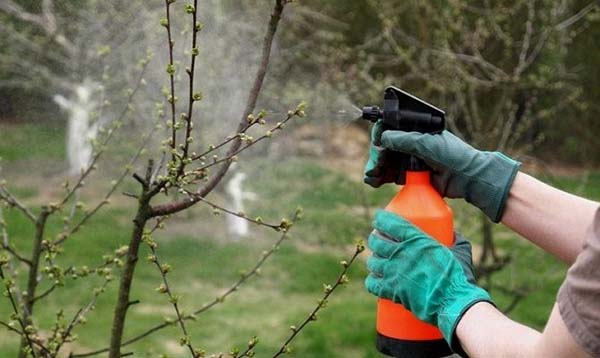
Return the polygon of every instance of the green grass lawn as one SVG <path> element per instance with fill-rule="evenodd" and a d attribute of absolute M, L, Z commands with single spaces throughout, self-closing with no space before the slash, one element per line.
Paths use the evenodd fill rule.
<path fill-rule="evenodd" d="M 62 125 L 55 122 L 44 122 L 40 123 L 12 124 L 0 124 L 0 156 L 4 161 L 13 162 L 31 159 L 58 160 L 65 157 L 65 131 Z"/>
<path fill-rule="evenodd" d="M 294 241 L 303 239 L 296 234 L 265 264 L 260 275 L 253 278 L 229 299 L 189 324 L 194 343 L 210 352 L 227 351 L 235 345 L 242 346 L 254 335 L 259 335 L 261 342 L 256 352 L 261 356 L 275 351 L 278 343 L 283 342 L 289 331 L 288 327 L 299 322 L 315 304 L 321 293 L 323 283 L 333 281 L 340 270 L 339 261 L 353 253 L 350 249 L 325 250 L 308 254 L 297 248 Z M 182 306 L 188 312 L 211 300 L 236 281 L 241 270 L 250 268 L 279 236 L 275 232 L 260 230 L 250 242 L 218 242 L 223 238 L 188 235 L 156 235 L 161 259 L 174 267 L 170 278 L 175 292 L 182 295 Z M 348 356 L 362 357 L 366 347 L 370 347 L 373 301 L 362 289 L 360 282 L 366 270 L 359 264 L 351 270 L 352 283 L 333 298 L 318 323 L 308 329 L 309 333 L 294 345 L 299 355 L 319 357 L 323 351 L 333 357 L 340 346 Z M 111 252 L 127 241 L 129 226 L 113 218 L 132 214 L 126 210 L 110 209 L 97 216 L 85 229 L 86 234 L 76 235 L 65 245 L 65 249 L 58 262 L 63 267 L 101 264 L 103 254 Z M 132 308 L 127 326 L 127 334 L 133 334 L 173 316 L 165 297 L 154 290 L 160 283 L 160 276 L 152 265 L 142 260 L 138 267 L 132 298 L 142 302 Z M 64 309 L 68 318 L 91 298 L 91 290 L 101 282 L 100 278 L 68 280 L 66 286 L 51 295 L 43 304 L 36 307 L 37 323 L 48 330 L 57 310 Z M 99 348 L 105 345 L 108 339 L 112 309 L 116 293 L 116 282 L 113 282 L 99 300 L 94 311 L 87 317 L 89 322 L 78 332 L 80 339 L 76 347 Z M 176 328 L 170 328 L 126 349 L 142 354 L 170 353 L 173 357 L 183 353 L 177 342 L 180 334 Z M 6 217 L 10 235 L 19 251 L 27 252 L 29 248 L 26 240 L 32 233 L 26 222 L 15 211 L 8 211 Z M 14 354 L 16 337 L 4 332 L 0 345 L 1 356 Z M 9 304 L 1 304 L 0 317 L 8 317 Z M 40 293 L 50 284 L 44 279 L 40 287 Z M 59 222 L 52 222 L 51 229 L 58 230 Z M 149 251 L 144 247 L 140 258 L 145 258 Z M 204 215 L 200 220 L 213 220 L 210 216 Z"/>
<path fill-rule="evenodd" d="M 210 353 L 227 352 L 234 346 L 244 348 L 247 341 L 255 334 L 261 340 L 256 350 L 258 357 L 270 357 L 290 333 L 289 326 L 298 324 L 316 304 L 322 293 L 323 283 L 333 283 L 341 269 L 339 261 L 352 255 L 355 240 L 366 237 L 370 229 L 370 218 L 375 208 L 384 206 L 397 189 L 391 185 L 375 190 L 309 160 L 293 159 L 280 162 L 275 166 L 257 160 L 244 165 L 251 188 L 260 199 L 250 203 L 246 214 L 276 222 L 292 215 L 298 205 L 305 209 L 304 218 L 291 230 L 291 237 L 262 268 L 261 275 L 252 278 L 226 300 L 188 324 L 193 343 Z M 156 237 L 160 259 L 174 266 L 169 276 L 174 291 L 182 296 L 181 305 L 187 313 L 214 299 L 238 279 L 241 270 L 250 268 L 277 239 L 279 234 L 266 228 L 254 227 L 248 240 L 233 241 L 226 236 L 224 216 L 213 216 L 210 208 L 198 204 L 196 208 L 171 219 L 165 231 L 158 231 Z M 350 284 L 335 293 L 315 323 L 311 324 L 292 344 L 294 357 L 379 357 L 374 347 L 375 299 L 363 290 L 366 253 L 350 271 Z M 526 287 L 529 293 L 510 314 L 512 318 L 538 328 L 543 327 L 566 269 L 562 264 L 500 226 L 494 226 L 497 242 L 503 253 L 512 255 L 513 261 L 509 267 L 494 276 L 494 283 L 509 288 Z M 57 261 L 62 267 L 100 264 L 104 255 L 127 243 L 130 232 L 134 201 L 120 197 L 67 242 Z M 148 249 L 143 247 L 131 298 L 141 301 L 130 309 L 125 336 L 130 337 L 174 315 L 165 295 L 158 294 L 155 289 L 161 282 L 156 268 L 145 260 Z M 92 290 L 102 281 L 97 277 L 67 280 L 66 285 L 52 293 L 47 300 L 35 308 L 36 324 L 48 332 L 58 309 L 64 309 L 67 319 L 90 299 Z M 88 322 L 78 330 L 79 341 L 68 348 L 78 352 L 105 347 L 108 341 L 117 285 L 116 279 L 102 295 L 87 318 Z M 167 354 L 172 357 L 187 356 L 178 343 L 180 332 L 176 327 L 171 327 L 123 349 L 141 357 Z M 18 211 L 4 209 L 10 238 L 17 249 L 25 253 L 29 252 L 33 229 Z M 27 159 L 44 158 L 43 149 L 33 155 L 25 145 L 31 137 L 44 136 L 45 128 L 26 137 L 16 133 L 9 143 L 0 144 L 0 155 L 13 162 L 21 157 L 20 150 L 29 152 Z M 461 202 L 453 202 L 459 229 L 465 231 L 475 243 L 479 242 L 476 226 L 478 213 Z M 581 194 L 599 200 L 600 173 L 592 173 L 583 187 L 577 178 L 555 178 L 563 189 L 572 190 L 583 188 Z M 41 189 L 32 181 L 17 181 L 8 184 L 27 203 L 36 201 Z M 0 328 L 0 357 L 16 355 L 17 336 Z M 59 215 L 49 222 L 48 239 L 63 227 Z M 500 308 L 505 307 L 511 300 L 498 290 L 491 290 Z M 9 304 L 2 296 L 0 303 L 0 320 L 8 320 Z M 98 195 L 92 186 L 81 199 L 92 204 Z M 61 155 L 58 147 L 48 151 L 47 160 L 57 162 Z M 224 203 L 222 195 L 216 191 L 210 198 L 216 202 Z M 48 278 L 41 276 L 40 292 L 49 285 Z M 29 175 L 24 173 L 11 173 L 11 179 Z"/>

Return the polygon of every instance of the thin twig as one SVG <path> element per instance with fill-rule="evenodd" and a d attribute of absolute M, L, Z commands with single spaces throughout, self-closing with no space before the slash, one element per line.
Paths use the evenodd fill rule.
<path fill-rule="evenodd" d="M 536 60 L 538 56 L 545 47 L 544 45 L 554 30 L 555 31 L 562 31 L 566 29 L 579 21 L 585 17 L 589 13 L 598 7 L 598 1 L 592 1 L 575 14 L 565 20 L 558 23 L 547 29 L 539 35 L 539 39 L 535 47 L 531 52 L 526 61 L 523 67 L 526 68 L 530 66 Z"/>
<path fill-rule="evenodd" d="M 105 260 L 105 262 L 96 266 L 95 268 L 89 269 L 86 268 L 86 272 L 85 275 L 88 275 L 90 273 L 100 273 L 104 269 L 114 264 L 119 265 L 121 264 L 120 258 L 125 255 L 126 247 L 125 245 L 124 247 L 117 249 L 115 253 L 116 255 L 114 258 L 109 256 L 111 260 Z M 52 293 L 57 287 L 61 285 L 59 282 L 55 282 L 54 284 L 45 291 L 32 299 L 34 302 L 42 299 Z M 76 267 L 71 266 L 63 271 L 63 275 L 67 276 L 72 274 L 76 274 L 77 279 L 82 275 L 77 274 Z"/>
<path fill-rule="evenodd" d="M 250 122 L 238 133 L 233 136 L 229 136 L 219 144 L 209 146 L 209 148 L 203 152 L 199 154 L 192 156 L 192 160 L 197 160 L 207 156 L 209 154 L 219 149 L 244 134 L 253 126 L 258 123 L 261 123 L 259 118 L 259 120 Z"/>
<path fill-rule="evenodd" d="M 349 261 L 342 261 L 343 270 L 342 271 L 333 285 L 324 285 L 324 295 L 318 302 L 317 306 L 312 310 L 299 326 L 291 326 L 290 328 L 292 332 L 290 335 L 281 346 L 278 352 L 273 355 L 273 358 L 277 357 L 285 353 L 289 353 L 292 349 L 288 346 L 300 332 L 311 322 L 317 320 L 317 313 L 323 308 L 324 308 L 330 295 L 340 286 L 346 284 L 348 281 L 347 272 L 349 268 L 353 263 L 360 253 L 365 250 L 364 243 L 360 242 L 356 245 L 356 249 Z"/>
<path fill-rule="evenodd" d="M 74 218 L 80 203 L 79 203 L 81 192 L 80 190 L 76 190 L 75 197 L 72 204 L 70 209 L 69 214 L 64 220 L 63 228 L 63 232 L 66 232 L 69 228 L 70 223 L 72 222 Z M 64 186 L 65 186 L 66 191 L 68 192 L 68 182 L 65 182 Z"/>
<path fill-rule="evenodd" d="M 195 101 L 201 100 L 201 95 L 194 92 L 194 80 L 196 59 L 198 55 L 197 40 L 198 33 L 201 31 L 201 24 L 197 22 L 198 0 L 193 0 L 192 23 L 192 45 L 190 57 L 190 67 L 186 70 L 188 74 L 189 80 L 188 102 L 188 106 L 186 118 L 186 128 L 183 152 L 183 159 L 188 158 L 189 145 L 191 141 L 191 136 L 193 125 L 192 119 L 193 115 L 193 106 Z M 178 175 L 180 175 L 184 172 L 185 163 L 181 162 Z"/>
<path fill-rule="evenodd" d="M 254 357 L 255 355 L 254 349 L 257 343 L 258 343 L 258 339 L 255 335 L 248 343 L 246 350 L 235 356 L 236 358 L 249 357 Z"/>
<path fill-rule="evenodd" d="M 0 326 L 5 326 L 8 330 L 13 332 L 21 336 L 25 336 L 25 333 L 18 329 L 14 327 L 10 324 L 0 320 Z M 50 353 L 48 349 L 41 343 L 37 341 L 32 341 L 33 345 L 34 344 L 44 351 L 49 354 Z"/>
<path fill-rule="evenodd" d="M 191 342 L 191 338 L 188 332 L 181 312 L 179 308 L 179 297 L 173 293 L 170 286 L 167 278 L 167 274 L 170 270 L 170 266 L 167 264 L 161 264 L 156 251 L 157 245 L 155 241 L 154 242 L 149 234 L 145 241 L 151 250 L 152 254 L 149 258 L 157 268 L 160 273 L 162 280 L 162 284 L 157 288 L 158 292 L 167 294 L 170 302 L 172 305 L 177 317 L 177 321 L 184 336 L 181 338 L 180 342 L 187 347 L 193 357 L 197 358 L 199 355 L 193 347 Z"/>
<path fill-rule="evenodd" d="M 525 24 L 525 29 L 521 43 L 521 49 L 518 58 L 518 64 L 514 71 L 514 76 L 519 76 L 522 72 L 525 67 L 525 61 L 527 57 L 528 51 L 530 47 L 533 30 L 533 23 L 535 19 L 535 4 L 532 2 L 528 2 L 526 3 L 528 10 L 527 20 Z"/>
<path fill-rule="evenodd" d="M 565 20 L 554 26 L 554 28 L 560 31 L 564 30 L 577 22 L 585 17 L 589 13 L 598 7 L 599 5 L 597 0 L 591 2 L 576 13 L 570 17 Z"/>
<path fill-rule="evenodd" d="M 5 242 L 3 241 L 2 245 L 2 249 L 6 250 L 8 252 L 12 255 L 18 260 L 26 264 L 26 265 L 31 266 L 32 262 L 28 259 L 19 254 L 15 249 Z M 3 228 L 3 234 L 7 233 L 6 232 Z"/>
<path fill-rule="evenodd" d="M 201 171 L 205 170 L 211 167 L 224 162 L 230 162 L 235 157 L 242 152 L 246 150 L 257 143 L 268 138 L 271 138 L 273 134 L 277 131 L 281 130 L 289 120 L 296 116 L 300 116 L 301 111 L 298 110 L 288 114 L 286 118 L 282 122 L 278 122 L 277 125 L 272 128 L 264 134 L 256 139 L 250 138 L 246 140 L 246 145 L 230 153 L 228 153 L 226 157 L 219 159 L 215 160 L 196 169 L 196 170 Z"/>
<path fill-rule="evenodd" d="M 12 254 L 14 258 L 18 259 L 20 261 L 26 263 L 30 268 L 32 264 L 31 261 L 22 256 L 14 249 L 10 246 L 10 242 L 7 230 L 6 229 L 6 223 L 4 220 L 4 216 L 2 206 L 0 206 L 0 225 L 2 229 L 2 242 L 3 248 Z M 17 269 L 11 259 L 8 259 L 6 266 L 9 272 L 12 277 L 17 277 Z M 21 292 L 22 292 L 17 281 L 15 281 L 14 284 L 16 301 L 20 304 L 23 302 Z M 11 250 L 7 249 L 10 248 Z"/>
<path fill-rule="evenodd" d="M 19 312 L 18 306 L 12 292 L 13 289 L 10 283 L 12 280 L 7 279 L 2 268 L 3 264 L 0 262 L 0 278 L 2 279 L 5 289 L 5 293 L 11 304 L 15 319 L 16 319 L 21 327 L 22 335 L 25 339 L 29 347 L 34 358 L 37 357 L 36 351 L 34 349 L 32 340 L 30 336 L 27 332 L 27 326 L 24 321 L 23 321 Z"/>
<path fill-rule="evenodd" d="M 271 249 L 263 251 L 260 258 L 249 272 L 241 274 L 241 278 L 231 286 L 222 294 L 193 312 L 190 318 L 203 313 L 212 307 L 223 302 L 229 295 L 238 290 L 241 285 L 251 277 L 260 273 L 260 269 L 270 256 L 279 248 L 282 243 L 288 236 L 289 230 L 299 219 L 301 215 L 301 210 L 298 210 L 292 219 L 288 228 L 282 231 L 283 232 L 279 239 L 274 243 Z"/>
<path fill-rule="evenodd" d="M 278 122 L 276 126 L 266 131 L 266 133 L 257 139 L 245 134 L 247 130 L 256 124 L 265 124 L 264 118 L 266 111 L 261 111 L 257 117 L 252 116 L 248 118 L 248 124 L 243 128 L 241 132 L 227 138 L 222 142 L 216 146 L 212 145 L 204 152 L 198 155 L 194 155 L 187 159 L 188 163 L 197 160 L 201 160 L 201 166 L 190 171 L 178 172 L 177 179 L 184 178 L 187 180 L 176 181 L 175 185 L 181 187 L 187 185 L 194 184 L 201 179 L 205 179 L 208 175 L 208 168 L 226 162 L 232 162 L 236 160 L 238 154 L 260 141 L 272 137 L 275 132 L 282 129 L 289 120 L 295 116 L 302 117 L 305 115 L 303 109 L 305 105 L 302 102 L 295 111 L 289 111 L 288 116 L 284 121 Z M 206 155 L 217 150 L 232 141 L 238 139 L 248 144 L 227 156 L 219 160 L 217 155 L 213 155 L 213 161 L 209 165 L 205 164 L 206 160 Z M 156 191 L 162 188 L 163 181 L 160 185 L 153 189 Z M 184 156 L 178 159 L 184 160 Z M 191 180 L 186 179 L 191 178 Z"/>
<path fill-rule="evenodd" d="M 46 35 L 71 55 L 75 55 L 77 52 L 77 48 L 71 41 L 67 39 L 63 33 L 59 32 L 56 23 L 56 19 L 52 11 L 52 1 L 48 0 L 42 1 L 42 14 L 36 14 L 25 11 L 21 6 L 10 0 L 3 0 L 0 4 L 0 11 L 10 14 L 23 21 L 36 25 L 44 31 Z"/>
<path fill-rule="evenodd" d="M 24 335 L 24 333 L 16 328 L 12 325 L 3 321 L 0 320 L 0 325 L 5 327 L 9 330 L 14 332 L 20 335 Z"/>
<path fill-rule="evenodd" d="M 172 40 L 171 27 L 171 22 L 170 9 L 171 1 L 165 0 L 166 23 L 165 26 L 167 33 L 169 60 L 168 69 L 170 88 L 170 93 L 167 99 L 170 104 L 171 114 L 171 139 L 170 146 L 173 152 L 175 151 L 176 145 L 176 112 L 175 103 L 176 99 L 175 92 L 175 70 L 173 50 L 174 46 L 174 41 Z M 175 162 L 175 153 L 172 153 L 172 161 Z"/>
<path fill-rule="evenodd" d="M 54 282 L 47 290 L 42 293 L 38 295 L 33 298 L 33 302 L 34 302 L 38 301 L 46 297 L 50 294 L 59 286 L 61 286 L 61 282 Z M 70 267 L 65 270 L 64 269 L 63 275 L 68 275 L 74 272 L 74 267 Z"/>
<path fill-rule="evenodd" d="M 18 208 L 30 221 L 35 222 L 38 218 L 23 204 L 13 195 L 9 191 L 6 186 L 4 182 L 0 182 L 0 199 L 6 202 L 9 206 Z"/>
<path fill-rule="evenodd" d="M 92 298 L 85 306 L 80 308 L 73 317 L 66 329 L 60 335 L 59 342 L 54 350 L 54 354 L 58 354 L 64 343 L 66 343 L 70 336 L 73 329 L 79 324 L 83 323 L 84 316 L 94 307 L 97 301 L 99 295 L 104 292 L 109 283 L 112 279 L 110 275 L 106 275 L 103 284 L 99 288 L 95 289 Z"/>
<path fill-rule="evenodd" d="M 130 174 L 135 163 L 143 153 L 148 143 L 148 139 L 153 135 L 156 130 L 156 125 L 153 125 L 149 132 L 142 136 L 142 141 L 135 154 L 125 167 L 125 169 L 117 179 L 112 181 L 110 188 L 103 198 L 92 210 L 85 214 L 81 220 L 71 228 L 63 231 L 59 236 L 60 237 L 51 243 L 54 245 L 58 245 L 62 243 L 75 233 L 81 229 L 83 225 L 105 205 L 110 203 L 110 198 L 128 175 Z"/>
<path fill-rule="evenodd" d="M 259 217 L 252 219 L 242 212 L 235 212 L 218 205 L 202 197 L 197 196 L 197 194 L 184 190 L 185 193 L 195 200 L 199 200 L 209 205 L 214 209 L 219 210 L 216 212 L 224 212 L 231 215 L 241 218 L 252 223 L 270 228 L 276 231 L 281 231 L 282 227 L 285 227 L 286 223 L 284 222 L 277 224 L 270 224 L 265 222 Z"/>
<path fill-rule="evenodd" d="M 54 291 L 59 285 L 60 284 L 55 283 L 49 288 L 41 294 L 35 297 L 34 296 L 33 302 L 38 301 L 46 297 Z"/>

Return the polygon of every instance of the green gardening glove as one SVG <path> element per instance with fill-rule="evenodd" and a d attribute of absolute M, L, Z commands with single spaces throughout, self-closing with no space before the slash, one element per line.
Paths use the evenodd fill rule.
<path fill-rule="evenodd" d="M 454 334 L 457 325 L 466 311 L 475 304 L 482 301 L 491 302 L 489 294 L 475 283 L 473 274 L 470 243 L 457 233 L 455 245 L 451 248 L 445 247 L 401 217 L 393 213 L 381 210 L 375 214 L 374 230 L 369 237 L 368 245 L 372 252 L 367 262 L 370 273 L 365 282 L 367 290 L 374 295 L 400 303 L 418 318 L 438 327 L 454 352 L 461 352 L 460 345 Z"/>
<path fill-rule="evenodd" d="M 373 125 L 371 133 L 371 142 L 370 146 L 369 157 L 364 169 L 364 182 L 376 188 L 386 183 L 395 183 L 401 185 L 405 183 L 405 176 L 406 168 L 400 168 L 401 164 L 405 162 L 401 157 L 409 157 L 406 154 L 389 150 L 381 146 L 381 135 L 383 131 L 383 126 L 380 120 Z"/>
<path fill-rule="evenodd" d="M 497 222 L 501 220 L 508 194 L 521 164 L 499 152 L 480 151 L 472 147 L 448 131 L 444 131 L 439 134 L 425 134 L 417 132 L 409 132 L 390 130 L 380 133 L 380 146 L 386 149 L 413 155 L 422 159 L 434 170 L 432 174 L 432 184 L 442 196 L 452 198 L 462 198 L 481 209 L 492 221 Z M 393 167 L 392 163 L 387 162 L 383 164 Z"/>

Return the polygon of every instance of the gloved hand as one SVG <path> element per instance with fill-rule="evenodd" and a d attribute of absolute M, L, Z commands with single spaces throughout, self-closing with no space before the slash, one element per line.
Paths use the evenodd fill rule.
<path fill-rule="evenodd" d="M 439 134 L 428 134 L 389 130 L 383 132 L 378 128 L 377 136 L 373 136 L 374 144 L 380 148 L 380 152 L 394 151 L 416 156 L 422 159 L 434 170 L 432 174 L 432 184 L 442 196 L 452 198 L 464 198 L 470 203 L 478 207 L 494 222 L 499 222 L 502 217 L 506 200 L 515 177 L 522 163 L 515 161 L 499 152 L 478 151 L 446 130 Z M 376 168 L 387 168 L 383 171 L 370 170 L 365 172 L 365 182 L 373 186 L 373 182 L 380 185 L 386 182 L 392 182 L 389 178 L 394 175 L 380 176 L 388 170 L 397 170 L 398 164 L 390 162 L 386 156 L 374 156 L 373 151 L 368 163 L 377 163 Z M 402 174 L 396 173 L 395 177 L 402 177 Z"/>
<path fill-rule="evenodd" d="M 468 241 L 457 233 L 455 245 L 450 249 L 445 247 L 401 217 L 393 213 L 381 210 L 375 214 L 374 230 L 369 237 L 368 245 L 372 252 L 367 262 L 370 273 L 365 282 L 367 290 L 374 295 L 400 303 L 420 319 L 438 327 L 453 350 L 460 351 L 460 345 L 454 337 L 455 328 L 465 312 L 477 302 L 492 302 L 487 292 L 475 284 L 472 267 L 471 247 Z"/>
<path fill-rule="evenodd" d="M 383 131 L 383 127 L 380 120 L 373 125 L 371 133 L 371 142 L 370 146 L 369 157 L 364 169 L 364 182 L 376 188 L 386 183 L 395 183 L 401 185 L 405 183 L 405 178 L 406 168 L 401 168 L 402 156 L 406 157 L 406 154 L 389 150 L 381 146 L 381 135 Z"/>

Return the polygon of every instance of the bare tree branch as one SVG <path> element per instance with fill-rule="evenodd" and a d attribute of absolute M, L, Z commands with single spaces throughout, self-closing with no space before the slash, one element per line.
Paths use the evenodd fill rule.
<path fill-rule="evenodd" d="M 149 234 L 145 241 L 152 253 L 150 259 L 158 269 L 162 279 L 162 283 L 158 288 L 159 293 L 166 293 L 175 312 L 179 326 L 184 336 L 180 339 L 180 343 L 186 346 L 193 357 L 197 358 L 199 355 L 193 346 L 182 314 L 179 307 L 179 296 L 174 293 L 173 292 L 168 282 L 167 275 L 170 270 L 170 265 L 161 263 L 156 251 L 157 245 L 155 241 L 154 241 Z"/>
<path fill-rule="evenodd" d="M 235 137 L 239 140 L 243 140 L 240 138 L 247 138 L 243 141 L 247 144 L 243 146 L 232 152 L 230 151 L 224 158 L 218 159 L 210 163 L 203 165 L 195 170 L 202 171 L 219 164 L 230 161 L 239 154 L 259 142 L 266 139 L 271 137 L 274 133 L 282 129 L 289 120 L 296 116 L 299 116 L 300 111 L 298 110 L 289 114 L 282 122 L 278 122 L 277 125 L 268 131 L 263 135 L 255 139 L 247 136 L 241 136 Z"/>
<path fill-rule="evenodd" d="M 37 55 L 41 56 L 45 56 L 52 60 L 64 62 L 68 61 L 66 57 L 61 54 L 57 52 L 50 51 L 46 51 L 42 46 L 31 38 L 24 34 L 23 30 L 18 30 L 14 28 L 14 26 L 9 23 L 0 22 L 0 30 L 8 37 L 9 41 L 13 41 L 17 42 L 29 51 L 33 52 Z"/>
<path fill-rule="evenodd" d="M 52 244 L 57 245 L 61 244 L 72 235 L 80 230 L 86 222 L 94 216 L 101 208 L 109 203 L 112 196 L 124 180 L 131 172 L 134 164 L 144 152 L 149 140 L 156 130 L 156 125 L 153 125 L 149 132 L 142 136 L 142 141 L 136 152 L 125 167 L 125 169 L 121 175 L 117 179 L 112 181 L 110 188 L 101 201 L 91 210 L 84 215 L 73 227 L 69 228 L 67 227 Z"/>
<path fill-rule="evenodd" d="M 561 31 L 573 25 L 577 22 L 584 18 L 587 14 L 597 9 L 600 3 L 596 0 L 591 2 L 579 11 L 567 19 L 563 21 L 556 25 L 555 24 L 555 29 Z"/>
<path fill-rule="evenodd" d="M 524 64 L 521 73 L 526 68 L 533 64 L 543 49 L 546 43 L 553 31 L 562 31 L 573 25 L 579 21 L 585 18 L 586 15 L 598 8 L 598 2 L 594 1 L 589 4 L 576 13 L 570 17 L 554 25 L 550 28 L 541 33 L 535 47 L 531 52 Z"/>
<path fill-rule="evenodd" d="M 31 14 L 11 0 L 5 0 L 0 3 L 0 10 L 21 20 L 28 22 L 33 23 L 43 28 L 45 25 L 42 18 L 39 15 Z"/>
<path fill-rule="evenodd" d="M 10 207 L 15 207 L 21 211 L 30 221 L 35 222 L 38 218 L 23 204 L 13 195 L 9 192 L 4 182 L 0 182 L 0 201 L 5 201 Z"/>
<path fill-rule="evenodd" d="M 188 156 L 189 146 L 191 142 L 191 137 L 193 125 L 193 114 L 194 102 L 200 100 L 202 96 L 201 92 L 195 93 L 194 84 L 194 80 L 196 60 L 198 54 L 197 41 L 198 32 L 201 30 L 201 26 L 197 22 L 198 9 L 197 11 L 198 1 L 194 0 L 192 18 L 192 22 L 194 30 L 192 33 L 192 47 L 190 51 L 190 65 L 186 70 L 189 78 L 188 103 L 187 114 L 185 118 L 186 122 L 185 137 L 185 143 L 183 143 L 183 151 L 182 156 L 185 160 Z M 182 174 L 185 166 L 185 162 L 182 162 L 178 171 L 178 175 Z"/>
<path fill-rule="evenodd" d="M 258 68 L 253 85 L 248 96 L 246 106 L 237 128 L 236 133 L 240 132 L 246 127 L 248 116 L 254 111 L 268 68 L 273 41 L 285 6 L 290 0 L 275 0 L 273 11 L 267 28 L 263 43 L 261 59 Z M 204 197 L 215 188 L 225 175 L 231 165 L 231 161 L 224 161 L 217 171 L 209 180 L 205 185 L 196 192 L 197 195 Z M 197 203 L 197 201 L 184 200 L 178 202 L 156 206 L 152 211 L 152 216 L 162 216 L 175 213 L 185 209 Z M 225 157 L 231 157 L 234 153 L 238 151 L 242 143 L 238 136 L 233 141 Z"/>
<path fill-rule="evenodd" d="M 176 157 L 174 152 L 176 149 L 177 140 L 176 129 L 177 131 L 176 122 L 176 108 L 175 101 L 176 103 L 175 82 L 175 70 L 173 50 L 174 48 L 174 42 L 172 38 L 171 27 L 171 19 L 170 10 L 171 1 L 165 0 L 166 23 L 167 37 L 167 44 L 169 59 L 167 70 L 169 77 L 170 92 L 167 99 L 170 104 L 171 114 L 171 140 L 170 145 L 172 153 L 172 162 L 175 162 Z"/>
<path fill-rule="evenodd" d="M 288 223 L 271 224 L 263 222 L 262 218 L 258 217 L 256 218 L 252 218 L 248 217 L 245 213 L 237 212 L 227 209 L 193 193 L 186 191 L 186 194 L 189 195 L 191 200 L 199 200 L 207 204 L 219 212 L 224 212 L 230 215 L 235 216 L 255 224 L 273 229 L 276 231 L 280 231 L 286 228 L 287 224 Z"/>
<path fill-rule="evenodd" d="M 11 254 L 18 260 L 24 263 L 29 266 L 31 266 L 32 262 L 17 252 L 10 244 L 8 233 L 6 229 L 6 223 L 4 220 L 3 211 L 0 206 L 0 227 L 2 235 L 2 248 Z"/>
<path fill-rule="evenodd" d="M 105 290 L 111 280 L 109 277 L 105 277 L 103 284 L 98 288 L 94 289 L 93 295 L 89 302 L 84 306 L 78 309 L 65 330 L 61 332 L 58 338 L 58 343 L 54 349 L 54 354 L 58 354 L 58 353 L 64 344 L 71 337 L 71 333 L 76 326 L 83 323 L 85 318 L 84 317 L 96 304 L 98 298 L 101 293 L 105 292 Z"/>
<path fill-rule="evenodd" d="M 338 287 L 347 283 L 348 281 L 347 271 L 354 262 L 357 257 L 363 252 L 365 248 L 363 243 L 359 242 L 353 255 L 348 261 L 342 261 L 343 270 L 342 271 L 333 285 L 324 285 L 324 296 L 319 300 L 317 305 L 298 326 L 291 326 L 290 328 L 292 332 L 279 349 L 272 357 L 275 358 L 283 354 L 290 353 L 291 351 L 290 344 L 295 338 L 309 323 L 314 321 L 317 319 L 317 315 L 320 310 L 326 306 L 329 297 Z"/>
<path fill-rule="evenodd" d="M 68 40 L 63 34 L 57 32 L 58 28 L 57 27 L 56 19 L 53 12 L 53 4 L 51 0 L 44 0 L 42 3 L 42 15 L 34 14 L 28 12 L 12 0 L 2 0 L 0 3 L 0 10 L 21 20 L 35 25 L 44 30 L 49 37 L 71 54 L 75 54 L 77 51 L 73 43 Z"/>
<path fill-rule="evenodd" d="M 519 76 L 522 72 L 525 67 L 525 62 L 530 45 L 533 32 L 533 23 L 535 19 L 535 5 L 532 1 L 528 1 L 527 4 L 528 11 L 527 20 L 525 25 L 525 29 L 521 43 L 521 50 L 519 54 L 518 63 L 514 71 L 514 76 Z"/>
<path fill-rule="evenodd" d="M 3 326 L 9 330 L 21 336 L 25 336 L 25 333 L 18 329 L 13 326 L 12 324 L 4 322 L 5 321 L 0 321 L 0 326 Z M 36 340 L 31 342 L 47 353 L 50 353 L 47 349 L 41 342 Z"/>

